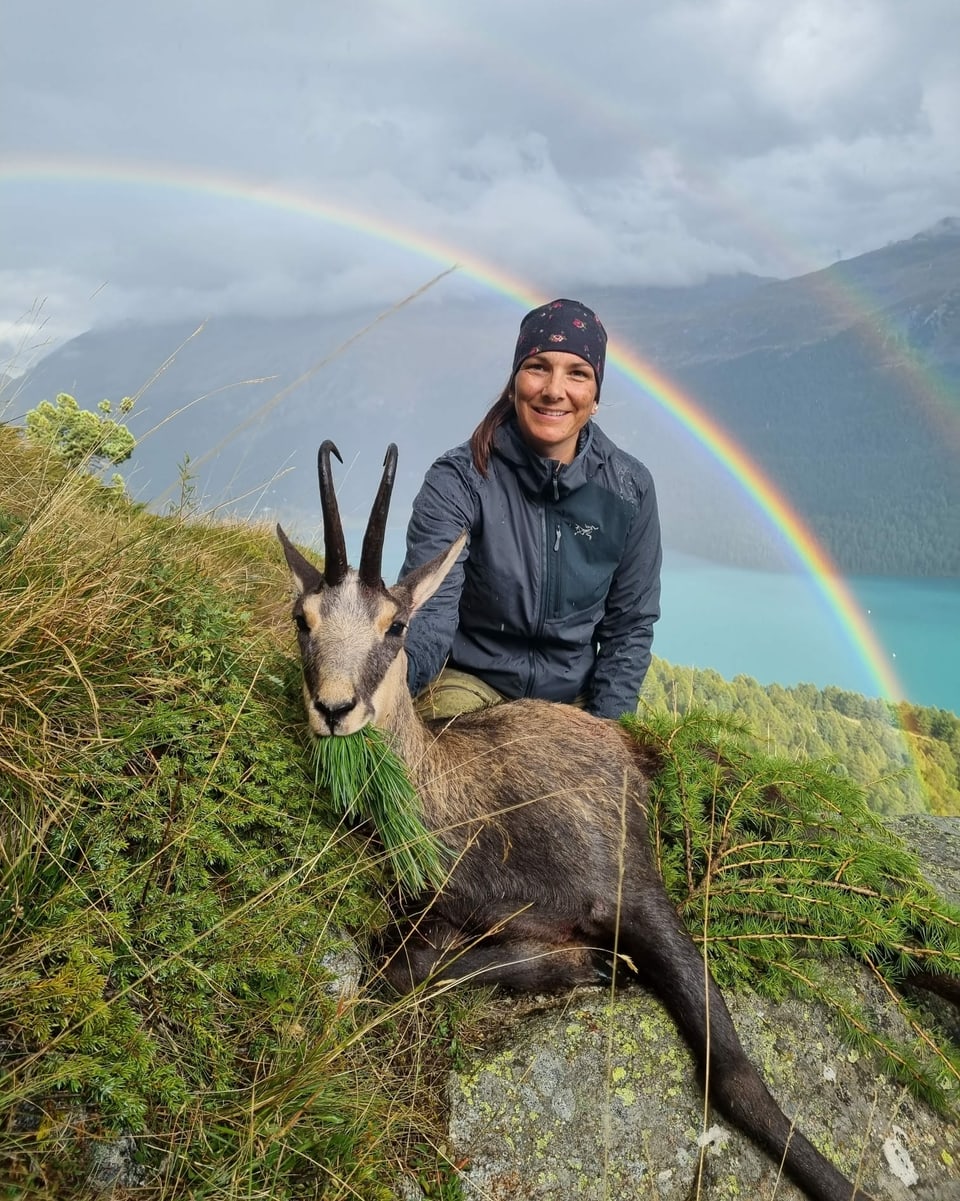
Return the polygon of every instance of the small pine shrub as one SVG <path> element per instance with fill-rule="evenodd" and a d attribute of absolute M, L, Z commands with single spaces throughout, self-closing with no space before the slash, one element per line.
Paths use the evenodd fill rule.
<path fill-rule="evenodd" d="M 960 910 L 944 901 L 924 880 L 916 860 L 867 807 L 863 790 L 825 761 L 803 762 L 761 754 L 738 722 L 697 709 L 680 718 L 666 714 L 620 720 L 639 741 L 658 747 L 665 765 L 652 784 L 650 814 L 653 845 L 665 884 L 694 939 L 706 945 L 711 968 L 721 987 L 746 987 L 776 1000 L 788 994 L 822 1001 L 837 1013 L 853 1046 L 871 1051 L 893 1075 L 942 1112 L 959 1117 L 960 1052 L 923 1004 L 906 998 L 900 988 L 920 973 L 960 977 Z M 899 1009 L 909 1035 L 898 1040 L 883 1029 L 883 1017 L 847 987 L 831 966 L 841 956 L 860 962 Z"/>
<path fill-rule="evenodd" d="M 136 440 L 127 427 L 112 416 L 112 403 L 105 399 L 98 403 L 96 411 L 83 409 L 72 395 L 59 393 L 54 403 L 42 401 L 26 415 L 25 426 L 28 436 L 35 444 L 53 450 L 69 467 L 80 467 L 88 464 L 95 470 L 107 464 L 120 464 L 130 458 L 136 446 Z M 118 405 L 118 413 L 124 417 L 133 410 L 134 400 L 125 396 Z"/>

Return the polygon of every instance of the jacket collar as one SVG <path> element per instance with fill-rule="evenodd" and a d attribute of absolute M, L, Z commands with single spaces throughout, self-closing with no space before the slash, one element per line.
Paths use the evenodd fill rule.
<path fill-rule="evenodd" d="M 495 431 L 493 446 L 494 453 L 508 464 L 518 477 L 522 487 L 531 497 L 557 500 L 580 488 L 588 479 L 587 467 L 594 441 L 594 425 L 589 420 L 580 432 L 576 455 L 570 464 L 559 464 L 553 460 L 542 458 L 530 449 L 521 436 L 516 421 L 511 419 Z"/>

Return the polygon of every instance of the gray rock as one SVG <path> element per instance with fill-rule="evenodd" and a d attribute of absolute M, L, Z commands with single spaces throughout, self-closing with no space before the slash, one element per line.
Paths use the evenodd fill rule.
<path fill-rule="evenodd" d="M 777 1166 L 715 1113 L 706 1113 L 691 1054 L 657 999 L 633 988 L 615 998 L 589 989 L 553 1003 L 498 1000 L 489 1045 L 449 1080 L 450 1140 L 455 1158 L 469 1161 L 460 1178 L 468 1201 L 598 1201 L 612 1197 L 675 1201 L 739 1198 L 803 1201 L 798 1189 L 777 1177 Z M 850 1051 L 828 1009 L 794 1000 L 774 1004 L 746 994 L 727 998 L 744 1046 L 786 1112 L 825 1154 L 880 1201 L 960 1201 L 960 1131 L 881 1073 L 877 1064 Z M 960 821 L 911 817 L 898 833 L 930 861 L 930 878 L 951 900 L 960 895 Z M 837 976 L 880 1014 L 885 1028 L 895 1031 L 902 1021 L 879 987 L 853 963 L 838 965 Z M 701 1192 L 696 1192 L 697 1172 L 702 1172 Z"/>
<path fill-rule="evenodd" d="M 344 932 L 337 932 L 336 937 L 337 941 L 321 960 L 321 966 L 331 977 L 324 987 L 327 994 L 337 999 L 348 1000 L 355 999 L 359 993 L 364 967 L 363 959 L 355 941 Z"/>
<path fill-rule="evenodd" d="M 920 859 L 922 868 L 928 881 L 942 896 L 953 904 L 960 905 L 960 818 L 915 814 L 910 814 L 888 821 L 888 825 Z"/>
<path fill-rule="evenodd" d="M 425 1194 L 418 1184 L 410 1178 L 405 1176 L 398 1179 L 395 1188 L 395 1201 L 427 1201 Z"/>
<path fill-rule="evenodd" d="M 144 1184 L 148 1174 L 144 1167 L 136 1161 L 137 1141 L 131 1134 L 124 1134 L 108 1142 L 97 1145 L 91 1154 L 87 1182 L 92 1193 L 102 1196 L 112 1196 L 117 1189 L 135 1188 Z"/>

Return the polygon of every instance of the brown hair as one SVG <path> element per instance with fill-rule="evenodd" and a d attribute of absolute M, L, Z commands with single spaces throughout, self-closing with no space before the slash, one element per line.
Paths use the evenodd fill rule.
<path fill-rule="evenodd" d="M 512 375 L 499 397 L 489 409 L 471 436 L 470 444 L 474 465 L 483 477 L 486 477 L 496 431 L 508 421 L 514 410 L 513 377 Z"/>

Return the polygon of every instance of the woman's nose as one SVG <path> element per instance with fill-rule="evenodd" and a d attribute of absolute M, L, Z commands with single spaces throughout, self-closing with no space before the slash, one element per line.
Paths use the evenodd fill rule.
<path fill-rule="evenodd" d="M 551 398 L 562 399 L 565 392 L 563 373 L 559 371 L 552 371 L 544 382 L 544 395 Z"/>

